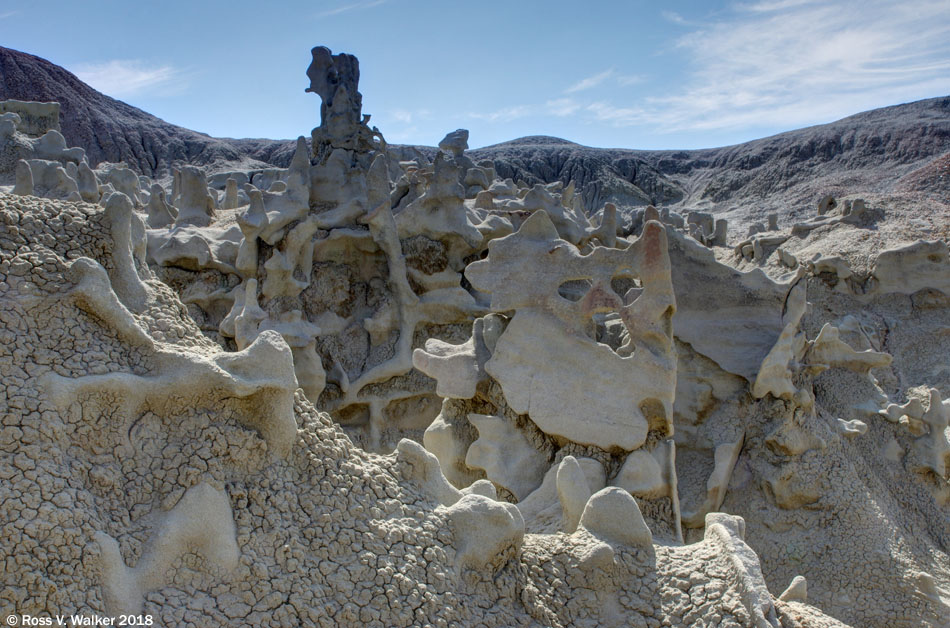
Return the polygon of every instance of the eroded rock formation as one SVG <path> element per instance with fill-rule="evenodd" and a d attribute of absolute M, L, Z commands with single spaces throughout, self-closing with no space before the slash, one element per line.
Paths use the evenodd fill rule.
<path fill-rule="evenodd" d="M 823 233 L 858 239 L 887 216 L 872 202 L 821 200 L 818 217 L 801 227 L 772 220 L 729 253 L 726 222 L 707 212 L 680 214 L 651 206 L 623 216 L 608 202 L 590 218 L 573 184 L 527 184 L 499 178 L 493 164 L 469 157 L 467 130 L 449 132 L 434 159 L 401 157 L 363 115 L 356 58 L 317 47 L 307 75 L 321 102 L 321 121 L 284 169 L 213 174 L 183 163 L 169 180 L 153 181 L 118 163 L 91 168 L 82 151 L 68 148 L 54 127 L 53 106 L 0 114 L 0 181 L 12 194 L 0 194 L 0 369 L 3 378 L 0 474 L 6 533 L 0 545 L 5 567 L 0 611 L 33 615 L 149 613 L 162 625 L 576 625 L 871 626 L 943 626 L 950 613 L 950 483 L 947 242 L 938 240 L 881 247 L 863 267 L 822 247 Z"/>

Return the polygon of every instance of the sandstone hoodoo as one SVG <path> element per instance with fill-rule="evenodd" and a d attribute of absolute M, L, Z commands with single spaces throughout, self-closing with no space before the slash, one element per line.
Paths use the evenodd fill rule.
<path fill-rule="evenodd" d="M 730 210 L 698 199 L 670 177 L 665 158 L 644 156 L 626 193 L 611 190 L 605 169 L 573 181 L 541 171 L 544 155 L 584 148 L 541 138 L 471 152 L 467 129 L 450 131 L 436 149 L 391 146 L 362 110 L 357 58 L 315 46 L 305 78 L 320 101 L 320 124 L 276 159 L 228 160 L 227 150 L 263 150 L 262 145 L 204 138 L 224 151 L 210 162 L 188 150 L 160 156 L 70 146 L 103 128 L 63 120 L 63 107 L 23 99 L 0 102 L 0 501 L 2 505 L 3 615 L 145 616 L 164 626 L 754 626 L 758 628 L 950 626 L 950 266 L 947 204 L 934 201 L 927 223 L 900 189 L 825 190 L 794 211 Z M 140 133 L 178 133 L 149 120 Z M 35 57 L 32 67 L 67 80 Z M 69 96 L 91 97 L 78 80 Z"/>

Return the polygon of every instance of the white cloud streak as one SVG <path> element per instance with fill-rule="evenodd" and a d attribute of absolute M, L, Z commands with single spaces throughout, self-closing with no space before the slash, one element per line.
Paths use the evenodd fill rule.
<path fill-rule="evenodd" d="M 880 0 L 861 2 L 816 2 L 812 0 L 765 0 L 752 4 L 737 5 L 732 19 L 713 23 L 681 37 L 676 46 L 686 53 L 694 69 L 677 95 L 647 99 L 634 107 L 619 107 L 603 100 L 586 108 L 597 120 L 620 126 L 650 124 L 663 131 L 734 129 L 773 126 L 790 128 L 829 120 L 871 108 L 950 92 L 950 7 L 945 0 L 925 0 L 913 3 L 896 3 Z"/>
<path fill-rule="evenodd" d="M 680 25 L 686 25 L 689 23 L 682 16 L 677 13 L 673 11 L 665 10 L 661 12 L 661 16 L 668 21 L 675 24 Z"/>
<path fill-rule="evenodd" d="M 468 113 L 469 117 L 490 122 L 508 122 L 531 115 L 535 112 L 535 108 L 529 105 L 516 105 L 503 108 L 492 112 L 482 113 Z"/>
<path fill-rule="evenodd" d="M 342 5 L 335 8 L 316 13 L 313 17 L 317 19 L 334 16 L 337 15 L 354 10 L 366 9 L 381 5 L 387 2 L 389 0 L 365 0 Z"/>
<path fill-rule="evenodd" d="M 622 75 L 617 77 L 617 83 L 622 86 L 627 86 L 644 83 L 646 81 L 646 77 L 641 75 Z"/>
<path fill-rule="evenodd" d="M 614 69 L 608 69 L 597 74 L 585 78 L 566 89 L 564 93 L 574 93 L 590 89 L 599 85 L 614 74 Z"/>
<path fill-rule="evenodd" d="M 470 118 L 492 122 L 504 123 L 531 116 L 542 116 L 567 117 L 575 115 L 584 110 L 585 105 L 570 97 L 563 97 L 546 101 L 543 105 L 523 104 L 505 107 L 492 112 L 482 113 L 468 113 Z"/>
<path fill-rule="evenodd" d="M 418 123 L 431 117 L 431 111 L 427 109 L 419 109 L 412 111 L 401 109 L 397 109 L 382 118 L 387 118 L 393 122 L 386 125 L 386 136 L 389 141 L 397 143 L 410 142 L 418 136 L 420 128 Z"/>
<path fill-rule="evenodd" d="M 816 4 L 819 0 L 760 0 L 762 1 L 751 3 L 740 3 L 736 5 L 736 10 L 758 13 L 763 13 L 779 11 L 787 9 Z"/>
<path fill-rule="evenodd" d="M 950 93 L 950 5 L 947 0 L 918 0 L 912 3 L 895 3 L 888 0 L 759 0 L 735 5 L 714 21 L 694 22 L 670 14 L 663 17 L 687 28 L 671 49 L 684 55 L 687 72 L 662 95 L 641 95 L 621 101 L 607 87 L 645 84 L 644 94 L 658 93 L 645 76 L 621 73 L 614 67 L 587 77 L 544 102 L 508 106 L 493 112 L 469 114 L 472 118 L 495 122 L 507 122 L 528 116 L 575 117 L 578 121 L 615 127 L 649 126 L 656 133 L 789 129 L 826 122 L 874 108 Z"/>
<path fill-rule="evenodd" d="M 114 97 L 126 97 L 168 89 L 179 90 L 183 74 L 181 70 L 170 65 L 150 66 L 139 60 L 112 60 L 101 63 L 76 65 L 72 70 L 78 78 L 101 92 Z"/>
<path fill-rule="evenodd" d="M 573 115 L 582 108 L 582 105 L 571 98 L 561 98 L 550 100 L 545 103 L 544 112 L 555 117 L 565 117 Z"/>
<path fill-rule="evenodd" d="M 414 125 L 399 129 L 387 131 L 386 137 L 389 142 L 398 143 L 411 142 L 418 137 L 420 129 Z"/>
<path fill-rule="evenodd" d="M 392 119 L 406 125 L 411 124 L 415 121 L 421 119 L 425 119 L 429 117 L 431 113 L 428 109 L 422 109 L 411 111 L 398 109 L 391 112 L 389 115 Z"/>

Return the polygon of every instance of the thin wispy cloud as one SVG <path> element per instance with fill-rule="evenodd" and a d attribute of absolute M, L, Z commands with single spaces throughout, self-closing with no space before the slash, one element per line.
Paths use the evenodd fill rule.
<path fill-rule="evenodd" d="M 945 0 L 930 0 L 907 5 L 878 0 L 860 3 L 801 0 L 766 0 L 752 4 L 736 5 L 730 19 L 718 21 L 688 33 L 678 40 L 677 48 L 686 54 L 693 70 L 676 95 L 645 99 L 636 106 L 617 106 L 604 99 L 589 106 L 585 110 L 597 120 L 620 126 L 650 124 L 666 131 L 735 129 L 776 126 L 790 128 L 828 120 L 871 108 L 950 92 L 950 10 Z"/>
<path fill-rule="evenodd" d="M 571 98 L 560 98 L 547 101 L 544 108 L 545 113 L 558 117 L 565 117 L 573 115 L 582 108 L 582 105 Z"/>
<path fill-rule="evenodd" d="M 431 118 L 431 111 L 427 109 L 419 109 L 411 111 L 402 109 L 397 109 L 387 114 L 383 114 L 382 118 L 388 122 L 385 126 L 387 140 L 395 143 L 410 142 L 415 138 L 417 138 L 420 130 L 420 122 Z"/>
<path fill-rule="evenodd" d="M 945 0 L 919 0 L 909 7 L 882 0 L 738 0 L 733 4 L 702 19 L 666 12 L 662 17 L 677 24 L 679 35 L 660 47 L 659 55 L 681 65 L 668 84 L 655 85 L 656 74 L 634 66 L 601 68 L 565 87 L 554 85 L 536 101 L 496 101 L 495 108 L 466 113 L 468 119 L 497 126 L 523 126 L 525 118 L 547 129 L 573 123 L 603 129 L 623 127 L 649 129 L 651 134 L 711 134 L 772 132 L 826 122 L 869 109 L 950 93 L 950 7 Z M 393 127 L 390 133 L 395 141 L 428 126 L 417 110 L 392 112 Z M 369 1 L 347 6 L 365 6 Z"/>
<path fill-rule="evenodd" d="M 389 0 L 365 0 L 363 1 L 353 2 L 339 6 L 335 8 L 316 13 L 313 17 L 318 19 L 337 15 L 355 10 L 368 9 L 385 3 Z"/>
<path fill-rule="evenodd" d="M 403 128 L 394 130 L 387 130 L 386 135 L 386 139 L 391 143 L 397 143 L 410 142 L 418 137 L 420 131 L 419 127 L 414 125 Z"/>
<path fill-rule="evenodd" d="M 184 84 L 185 72 L 171 65 L 151 65 L 139 60 L 111 60 L 103 63 L 83 64 L 72 67 L 72 71 L 79 79 L 105 94 L 116 97 L 125 97 L 166 90 L 180 92 Z"/>
<path fill-rule="evenodd" d="M 682 25 L 686 25 L 688 24 L 687 20 L 677 13 L 672 11 L 665 10 L 661 12 L 661 16 L 668 21 L 675 24 Z"/>
<path fill-rule="evenodd" d="M 11 10 L 13 11 L 8 11 L 0 13 L 0 19 L 5 19 L 16 15 L 20 12 L 16 10 Z"/>
<path fill-rule="evenodd" d="M 622 75 L 617 77 L 617 83 L 622 86 L 628 86 L 643 83 L 646 81 L 646 77 L 642 75 Z"/>
<path fill-rule="evenodd" d="M 507 122 L 531 115 L 534 111 L 534 107 L 527 105 L 516 105 L 506 107 L 490 112 L 473 112 L 468 114 L 471 118 L 493 122 Z"/>
<path fill-rule="evenodd" d="M 774 12 L 792 8 L 797 8 L 806 5 L 812 5 L 817 3 L 821 0 L 762 0 L 762 1 L 751 3 L 740 3 L 735 6 L 739 10 L 759 13 Z"/>
<path fill-rule="evenodd" d="M 584 110 L 594 119 L 600 122 L 610 123 L 617 126 L 627 126 L 645 121 L 648 113 L 641 108 L 616 106 L 608 102 L 601 101 L 597 101 L 587 105 Z"/>
<path fill-rule="evenodd" d="M 590 89 L 599 85 L 609 78 L 614 74 L 614 70 L 611 68 L 594 75 L 585 78 L 566 89 L 564 93 L 574 93 Z"/>
<path fill-rule="evenodd" d="M 432 112 L 426 109 L 420 109 L 412 111 L 398 109 L 391 112 L 389 115 L 392 119 L 403 124 L 411 124 L 416 120 L 428 118 Z"/>
<path fill-rule="evenodd" d="M 469 117 L 480 120 L 504 123 L 531 116 L 542 116 L 565 117 L 576 115 L 585 110 L 585 104 L 571 97 L 562 97 L 546 101 L 543 105 L 523 104 L 505 107 L 491 112 L 469 113 Z"/>

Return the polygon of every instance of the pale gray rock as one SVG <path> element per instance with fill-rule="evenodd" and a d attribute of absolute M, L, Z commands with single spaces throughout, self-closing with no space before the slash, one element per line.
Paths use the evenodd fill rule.
<path fill-rule="evenodd" d="M 579 525 L 596 537 L 612 544 L 619 544 L 637 547 L 652 547 L 652 534 L 644 520 L 636 500 L 626 491 L 618 487 L 608 486 L 591 496 L 581 515 Z"/>
<path fill-rule="evenodd" d="M 32 171 L 28 162 L 22 159 L 17 162 L 16 169 L 16 178 L 15 185 L 12 191 L 13 194 L 24 196 L 33 195 L 34 191 L 34 185 Z"/>
<path fill-rule="evenodd" d="M 158 184 L 153 184 L 150 191 L 149 201 L 146 207 L 147 217 L 147 222 L 149 227 L 155 229 L 167 227 L 173 224 L 178 214 L 177 209 L 167 203 L 165 196 L 165 190 Z"/>
<path fill-rule="evenodd" d="M 468 149 L 469 130 L 465 129 L 458 129 L 447 134 L 439 143 L 439 149 L 448 154 L 458 157 L 462 155 L 464 151 Z"/>
<path fill-rule="evenodd" d="M 464 496 L 453 505 L 446 508 L 445 514 L 453 534 L 457 565 L 462 569 L 483 569 L 491 567 L 499 568 L 506 562 L 516 555 L 523 542 L 524 534 L 524 521 L 519 511 L 514 505 L 496 501 L 482 495 L 470 494 Z"/>
<path fill-rule="evenodd" d="M 175 225 L 194 225 L 199 227 L 208 226 L 214 214 L 214 199 L 210 195 L 205 174 L 201 169 L 193 166 L 185 166 L 177 171 L 179 183 L 178 194 L 173 196 L 173 203 L 178 211 Z"/>

